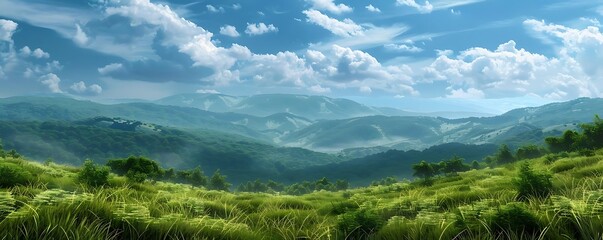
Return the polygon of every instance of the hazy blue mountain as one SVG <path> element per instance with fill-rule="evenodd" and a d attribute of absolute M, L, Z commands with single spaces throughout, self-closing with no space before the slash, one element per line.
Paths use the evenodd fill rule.
<path fill-rule="evenodd" d="M 232 181 L 238 183 L 268 176 L 275 177 L 285 170 L 299 169 L 347 160 L 340 157 L 299 148 L 285 148 L 266 144 L 244 137 L 206 130 L 189 130 L 185 131 L 137 121 L 118 118 L 98 117 L 73 122 L 67 121 L 0 121 L 0 138 L 7 149 L 14 149 L 32 159 L 43 161 L 50 158 L 57 162 L 79 165 L 87 158 L 103 164 L 109 159 L 126 157 L 132 155 L 143 155 L 159 161 L 162 166 L 180 169 L 189 169 L 201 165 L 206 172 L 210 173 L 218 169 L 229 176 Z"/>
<path fill-rule="evenodd" d="M 289 114 L 283 113 L 262 117 L 236 113 L 219 113 L 206 111 L 190 107 L 180 107 L 161 105 L 150 103 L 126 103 L 107 105 L 89 101 L 77 100 L 66 97 L 47 97 L 31 96 L 29 97 L 17 97 L 0 99 L 0 120 L 37 121 L 60 120 L 74 121 L 98 116 L 117 117 L 135 120 L 173 127 L 199 129 L 207 129 L 246 136 L 271 142 L 287 133 L 305 128 L 313 122 L 309 120 Z"/>
<path fill-rule="evenodd" d="M 367 106 L 347 99 L 333 98 L 321 96 L 294 95 L 292 94 L 264 94 L 245 97 L 230 96 L 221 94 L 182 94 L 159 99 L 156 103 L 167 105 L 193 107 L 208 111 L 219 112 L 232 112 L 264 117 L 279 113 L 288 113 L 312 120 L 327 119 L 344 119 L 362 116 L 382 115 L 405 116 L 418 114 L 408 112 L 393 108 L 379 108 Z"/>
<path fill-rule="evenodd" d="M 341 120 L 320 121 L 309 127 L 283 137 L 283 143 L 289 146 L 303 147 L 320 151 L 337 151 L 343 149 L 350 149 L 343 152 L 354 156 L 360 156 L 364 153 L 370 154 L 376 151 L 383 151 L 384 147 L 403 150 L 420 149 L 444 143 L 457 142 L 470 144 L 503 143 L 518 145 L 529 142 L 541 142 L 544 136 L 556 134 L 566 129 L 575 128 L 579 123 L 590 122 L 596 114 L 603 112 L 603 99 L 596 99 L 582 98 L 567 102 L 550 104 L 539 107 L 526 108 L 513 110 L 499 116 L 490 117 L 453 119 L 422 117 L 400 117 L 372 116 Z"/>

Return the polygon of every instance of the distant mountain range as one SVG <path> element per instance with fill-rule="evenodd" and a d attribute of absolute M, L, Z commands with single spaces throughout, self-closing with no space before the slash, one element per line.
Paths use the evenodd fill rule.
<path fill-rule="evenodd" d="M 455 142 L 470 144 L 494 144 L 507 143 L 514 146 L 529 142 L 540 142 L 544 136 L 558 133 L 566 129 L 574 128 L 580 123 L 591 121 L 594 115 L 602 112 L 603 99 L 582 98 L 566 102 L 549 104 L 539 107 L 516 109 L 498 116 L 451 119 L 423 116 L 408 116 L 413 114 L 406 111 L 369 107 L 347 99 L 333 99 L 328 97 L 278 94 L 239 97 L 217 94 L 187 94 L 173 96 L 159 100 L 154 103 L 125 103 L 108 105 L 62 97 L 19 97 L 0 99 L 0 120 L 37 121 L 59 120 L 74 121 L 101 116 L 129 119 L 171 127 L 186 129 L 205 129 L 244 136 L 268 144 L 292 147 L 299 147 L 328 153 L 342 153 L 349 156 L 358 157 L 391 149 L 407 150 L 422 149 L 441 144 Z"/>
<path fill-rule="evenodd" d="M 199 94 L 198 99 L 205 99 L 208 111 L 193 107 L 171 106 L 148 102 L 105 104 L 59 96 L 39 96 L 0 98 L 0 136 L 7 148 L 15 148 L 30 157 L 40 160 L 51 158 L 61 162 L 79 163 L 87 157 L 102 162 L 108 158 L 132 155 L 146 155 L 158 160 L 166 167 L 189 168 L 201 165 L 209 172 L 219 168 L 231 176 L 234 182 L 273 178 L 285 181 L 308 180 L 335 169 L 342 170 L 330 175 L 363 181 L 356 174 L 368 168 L 381 169 L 370 178 L 392 174 L 408 178 L 410 164 L 420 160 L 437 161 L 456 153 L 469 160 L 478 160 L 494 151 L 498 144 L 504 143 L 515 147 L 527 143 L 541 143 L 545 136 L 559 134 L 566 129 L 578 128 L 579 124 L 592 121 L 594 115 L 602 113 L 603 99 L 582 98 L 566 102 L 513 110 L 499 116 L 452 119 L 424 116 L 400 116 L 374 115 L 385 113 L 384 109 L 369 107 L 349 100 L 312 96 L 286 95 L 262 95 L 254 97 L 240 98 L 214 94 Z M 158 101 L 177 100 L 183 101 L 180 95 Z M 392 113 L 407 114 L 403 110 Z M 239 112 L 228 112 L 236 108 Z"/>

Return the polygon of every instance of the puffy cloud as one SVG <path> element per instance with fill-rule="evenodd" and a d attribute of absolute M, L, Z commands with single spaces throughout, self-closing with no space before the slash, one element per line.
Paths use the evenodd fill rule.
<path fill-rule="evenodd" d="M 276 27 L 272 24 L 267 25 L 264 23 L 253 24 L 247 23 L 247 26 L 245 32 L 246 33 L 249 35 L 260 35 L 272 32 L 278 32 L 278 28 Z"/>
<path fill-rule="evenodd" d="M 214 13 L 222 12 L 226 12 L 225 11 L 223 7 L 215 7 L 212 5 L 208 5 L 210 4 L 206 5 L 207 10 Z"/>
<path fill-rule="evenodd" d="M 238 3 L 236 3 L 232 5 L 232 7 L 234 10 L 238 10 L 242 8 L 242 5 Z"/>
<path fill-rule="evenodd" d="M 111 73 L 123 70 L 123 64 L 119 63 L 112 63 L 97 69 L 100 74 L 103 75 L 107 75 Z"/>
<path fill-rule="evenodd" d="M 424 74 L 427 79 L 434 80 L 443 80 L 449 82 L 451 92 L 448 97 L 464 98 L 468 97 L 479 98 L 519 97 L 529 95 L 536 95 L 549 98 L 564 99 L 582 96 L 596 96 L 601 94 L 597 85 L 582 69 L 580 63 L 572 57 L 562 54 L 558 57 L 550 58 L 540 54 L 530 52 L 524 49 L 517 49 L 515 41 L 510 41 L 500 45 L 493 51 L 482 48 L 470 48 L 453 57 L 451 52 L 446 55 L 441 55 L 430 65 L 424 68 Z M 569 50 L 560 50 L 566 54 Z"/>
<path fill-rule="evenodd" d="M 425 1 L 424 5 L 422 5 L 418 3 L 414 0 L 397 0 L 396 3 L 397 5 L 404 6 L 408 6 L 416 9 L 421 13 L 430 13 L 432 12 L 434 8 L 433 6 L 429 1 Z"/>
<path fill-rule="evenodd" d="M 89 39 L 86 33 L 84 32 L 79 24 L 76 24 L 76 32 L 74 36 L 73 37 L 74 42 L 80 46 L 85 45 L 88 43 Z"/>
<path fill-rule="evenodd" d="M 42 84 L 46 85 L 51 92 L 56 93 L 60 93 L 64 92 L 60 89 L 59 83 L 60 85 L 61 80 L 58 76 L 52 73 L 50 73 L 40 77 L 39 80 Z"/>
<path fill-rule="evenodd" d="M 485 97 L 485 95 L 483 91 L 474 88 L 470 88 L 466 90 L 462 89 L 452 89 L 450 94 L 445 97 L 452 98 L 471 99 L 480 99 Z"/>
<path fill-rule="evenodd" d="M 1 41 L 5 41 L 12 42 L 12 36 L 17 28 L 18 24 L 10 20 L 0 19 L 0 39 Z"/>
<path fill-rule="evenodd" d="M 240 35 L 238 31 L 237 32 L 236 27 L 230 25 L 226 25 L 221 27 L 220 28 L 220 34 L 227 36 L 234 37 L 239 37 Z"/>
<path fill-rule="evenodd" d="M 70 86 L 70 89 L 74 92 L 78 94 L 88 94 L 97 95 L 101 93 L 102 93 L 102 87 L 96 84 L 93 84 L 89 86 L 86 86 L 86 83 L 82 81 L 74 83 Z"/>
<path fill-rule="evenodd" d="M 336 35 L 344 37 L 357 36 L 363 34 L 363 28 L 359 25 L 358 25 L 353 21 L 351 19 L 347 18 L 342 21 L 332 18 L 324 14 L 317 10 L 312 9 L 308 10 L 304 10 L 303 12 L 307 17 L 307 21 L 322 27 Z"/>
<path fill-rule="evenodd" d="M 21 55 L 27 57 L 31 56 L 39 59 L 44 58 L 49 58 L 50 56 L 50 54 L 46 52 L 39 48 L 36 48 L 36 49 L 32 51 L 27 45 L 20 50 Z"/>
<path fill-rule="evenodd" d="M 352 12 L 353 10 L 352 8 L 344 4 L 336 4 L 335 5 L 334 0 L 308 0 L 311 4 L 312 2 L 312 7 L 315 9 L 328 11 L 335 14 L 339 14 L 348 12 Z"/>
<path fill-rule="evenodd" d="M 388 44 L 384 45 L 385 48 L 391 50 L 402 52 L 416 53 L 424 51 L 423 50 L 423 49 L 416 46 L 411 43 L 406 43 L 402 44 Z"/>
<path fill-rule="evenodd" d="M 375 7 L 371 4 L 368 5 L 364 7 L 368 10 L 368 11 L 377 13 L 381 13 L 381 10 L 379 8 Z"/>
<path fill-rule="evenodd" d="M 543 21 L 539 21 L 531 19 L 524 21 L 524 25 L 533 31 L 540 34 L 544 34 L 542 37 L 552 40 L 560 40 L 563 47 L 559 49 L 559 56 L 566 58 L 570 58 L 576 61 L 580 68 L 588 75 L 593 78 L 598 78 L 599 80 L 603 80 L 603 70 L 600 66 L 600 63 L 603 62 L 603 35 L 598 27 L 594 26 L 590 26 L 583 29 L 575 29 L 560 25 L 552 24 L 547 24 Z"/>

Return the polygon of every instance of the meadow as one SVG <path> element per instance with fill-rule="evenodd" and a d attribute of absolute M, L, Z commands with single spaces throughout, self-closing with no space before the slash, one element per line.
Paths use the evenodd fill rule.
<path fill-rule="evenodd" d="M 543 157 L 437 177 L 428 186 L 421 180 L 410 181 L 404 180 L 384 185 L 357 188 L 335 192 L 319 191 L 299 196 L 289 196 L 277 192 L 255 193 L 216 191 L 184 184 L 148 180 L 142 183 L 132 183 L 124 177 L 111 174 L 107 186 L 91 187 L 76 180 L 80 168 L 56 164 L 51 162 L 41 163 L 29 161 L 20 156 L 6 155 L 0 159 L 0 234 L 3 239 L 602 239 L 603 232 L 603 149 L 590 154 L 568 153 L 549 154 Z M 553 185 L 551 195 L 544 198 L 535 196 L 519 199 L 516 185 L 519 168 L 528 161 L 533 171 L 550 173 Z"/>

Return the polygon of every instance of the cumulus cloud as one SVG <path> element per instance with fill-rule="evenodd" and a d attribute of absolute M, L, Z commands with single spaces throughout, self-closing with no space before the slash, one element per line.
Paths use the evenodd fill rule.
<path fill-rule="evenodd" d="M 414 0 L 397 0 L 396 3 L 397 5 L 402 6 L 408 6 L 416 9 L 418 12 L 423 13 L 430 13 L 432 12 L 434 8 L 432 4 L 428 1 L 424 1 L 426 2 L 422 5 L 418 3 Z"/>
<path fill-rule="evenodd" d="M 308 10 L 304 10 L 303 12 L 307 17 L 307 21 L 322 27 L 336 35 L 344 37 L 357 36 L 363 34 L 363 28 L 359 25 L 358 25 L 353 21 L 351 19 L 347 18 L 342 21 L 332 18 L 324 14 L 317 10 L 312 9 Z"/>
<path fill-rule="evenodd" d="M 210 4 L 206 5 L 207 10 L 214 13 L 225 12 L 224 8 L 222 7 L 216 7 L 212 5 L 208 5 Z"/>
<path fill-rule="evenodd" d="M 227 36 L 234 37 L 239 37 L 240 35 L 238 31 L 237 32 L 236 27 L 230 25 L 226 25 L 221 27 L 220 28 L 220 34 Z"/>
<path fill-rule="evenodd" d="M 451 92 L 448 97 L 465 97 L 483 98 L 514 97 L 530 95 L 552 98 L 571 98 L 581 96 L 593 96 L 600 95 L 598 88 L 580 68 L 580 64 L 574 58 L 561 55 L 557 57 L 548 57 L 522 49 L 518 49 L 514 40 L 500 45 L 493 51 L 483 48 L 471 48 L 461 52 L 455 56 L 450 55 L 441 55 L 430 65 L 423 69 L 426 79 L 447 81 L 451 86 Z"/>
<path fill-rule="evenodd" d="M 368 11 L 377 13 L 381 13 L 381 10 L 379 8 L 375 7 L 371 4 L 368 5 L 364 7 L 368 10 Z"/>
<path fill-rule="evenodd" d="M 308 90 L 310 90 L 312 92 L 320 94 L 330 93 L 331 91 L 331 89 L 327 87 L 323 87 L 317 84 L 317 85 L 310 86 Z"/>
<path fill-rule="evenodd" d="M 20 50 L 21 55 L 25 56 L 23 57 L 27 57 L 31 56 L 35 58 L 41 59 L 42 58 L 50 58 L 50 54 L 46 52 L 39 48 L 36 48 L 36 49 L 32 51 L 27 45 Z"/>
<path fill-rule="evenodd" d="M 17 28 L 18 24 L 10 20 L 0 19 L 0 41 L 5 41 L 12 42 L 12 36 Z"/>
<path fill-rule="evenodd" d="M 39 81 L 43 84 L 47 86 L 50 91 L 54 93 L 60 93 L 64 92 L 60 89 L 59 83 L 60 85 L 61 80 L 58 76 L 52 73 L 50 73 L 40 77 Z"/>
<path fill-rule="evenodd" d="M 385 48 L 391 50 L 401 52 L 416 53 L 421 52 L 424 50 L 423 49 L 416 46 L 411 42 L 410 43 L 396 44 L 388 44 L 384 45 Z"/>
<path fill-rule="evenodd" d="M 466 90 L 462 89 L 452 89 L 450 93 L 445 97 L 451 98 L 470 99 L 480 99 L 485 97 L 485 95 L 483 91 L 474 88 L 470 88 Z"/>
<path fill-rule="evenodd" d="M 261 22 L 256 24 L 252 23 L 247 23 L 247 26 L 245 32 L 246 33 L 253 36 L 260 35 L 272 32 L 278 32 L 278 28 L 276 27 L 272 24 L 266 25 L 265 23 Z"/>
<path fill-rule="evenodd" d="M 238 3 L 236 3 L 232 5 L 232 7 L 234 10 L 238 10 L 242 8 L 242 5 Z"/>
<path fill-rule="evenodd" d="M 102 87 L 96 84 L 93 84 L 89 86 L 87 86 L 85 82 L 81 81 L 74 83 L 70 86 L 70 89 L 74 92 L 78 94 L 86 94 L 97 95 L 101 93 L 102 93 Z"/>
<path fill-rule="evenodd" d="M 307 0 L 312 4 L 312 8 L 320 10 L 323 10 L 328 11 L 335 14 L 339 14 L 343 13 L 352 12 L 353 10 L 352 8 L 344 4 L 336 4 L 335 5 L 334 0 Z"/>

